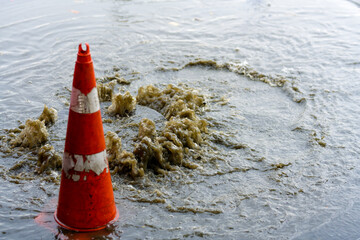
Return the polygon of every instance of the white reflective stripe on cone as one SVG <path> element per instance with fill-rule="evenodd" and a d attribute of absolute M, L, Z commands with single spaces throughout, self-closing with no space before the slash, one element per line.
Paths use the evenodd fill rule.
<path fill-rule="evenodd" d="M 84 172 L 82 171 L 88 172 L 91 170 L 97 174 L 98 175 L 100 175 L 104 170 L 105 168 L 108 172 L 108 164 L 106 154 L 106 150 L 103 151 L 95 154 L 87 155 L 82 155 L 72 154 L 65 152 L 64 153 L 63 158 L 63 162 L 62 166 L 67 178 L 71 177 L 74 181 L 78 181 L 79 180 L 78 175 L 73 174 L 73 175 L 69 173 L 69 170 L 73 169 L 77 172 Z"/>
<path fill-rule="evenodd" d="M 70 108 L 73 111 L 79 113 L 94 113 L 100 110 L 100 107 L 98 95 L 97 88 L 95 87 L 86 95 L 82 93 L 79 89 L 77 89 L 74 87 L 72 87 L 71 99 Z"/>

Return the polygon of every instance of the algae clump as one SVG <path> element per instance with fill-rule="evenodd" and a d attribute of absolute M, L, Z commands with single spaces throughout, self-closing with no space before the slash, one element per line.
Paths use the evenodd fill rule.
<path fill-rule="evenodd" d="M 121 150 L 121 141 L 115 133 L 107 133 L 106 137 L 109 165 L 113 172 L 127 172 L 133 177 L 143 176 L 144 172 L 148 169 L 152 169 L 157 173 L 163 174 L 167 171 L 175 170 L 175 166 L 183 166 L 192 169 L 197 168 L 198 165 L 186 159 L 191 153 L 190 149 L 201 150 L 201 145 L 204 141 L 203 134 L 207 133 L 207 122 L 199 118 L 196 113 L 205 105 L 205 97 L 190 88 L 183 89 L 169 84 L 163 91 L 152 85 L 140 87 L 136 99 L 139 104 L 145 106 L 152 108 L 162 114 L 167 120 L 163 128 L 157 132 L 154 121 L 144 118 L 140 121 L 134 149 L 132 153 Z M 113 109 L 109 106 L 109 110 Z"/>
<path fill-rule="evenodd" d="M 109 164 L 113 162 L 115 160 L 120 158 L 120 157 L 122 146 L 121 140 L 116 133 L 109 131 L 108 131 L 105 136 L 105 140 L 107 153 L 107 157 Z"/>
<path fill-rule="evenodd" d="M 165 116 L 169 120 L 171 116 L 175 116 L 182 111 L 189 109 L 195 111 L 199 110 L 203 106 L 205 105 L 205 101 L 204 96 L 198 94 L 192 89 L 182 89 L 169 84 L 163 91 L 151 85 L 144 87 L 139 87 L 138 94 L 136 100 L 141 105 L 147 106 L 159 112 Z"/>
<path fill-rule="evenodd" d="M 108 83 L 97 83 L 97 88 L 99 100 L 101 102 L 107 101 L 111 101 L 113 94 L 113 92 L 116 82 L 115 80 Z"/>
<path fill-rule="evenodd" d="M 195 111 L 198 111 L 201 107 L 205 105 L 205 100 L 204 96 L 197 94 L 191 89 L 182 89 L 169 84 L 165 90 L 161 91 L 157 88 L 151 85 L 139 89 L 137 100 L 139 104 L 151 107 L 160 112 L 165 116 L 168 121 L 166 122 L 165 127 L 160 135 L 160 137 L 164 138 L 174 143 L 176 146 L 181 147 L 198 148 L 198 144 L 202 143 L 203 141 L 201 134 L 207 132 L 207 122 L 196 115 Z"/>
<path fill-rule="evenodd" d="M 133 153 L 129 152 L 128 152 L 124 150 L 121 154 L 119 160 L 116 161 L 117 166 L 115 167 L 113 172 L 116 173 L 125 173 L 129 172 L 130 174 L 133 178 L 137 177 L 141 177 L 144 176 L 144 169 L 139 167 L 138 162 L 135 157 Z"/>
<path fill-rule="evenodd" d="M 111 115 L 114 116 L 114 115 L 125 116 L 130 113 L 134 110 L 136 105 L 136 101 L 134 97 L 132 97 L 130 93 L 127 91 L 124 95 L 120 94 L 120 93 L 112 97 L 112 103 L 109 107 L 107 112 Z"/>
<path fill-rule="evenodd" d="M 62 157 L 55 151 L 54 147 L 48 144 L 46 144 L 39 149 L 38 153 L 37 168 L 36 172 L 38 173 L 42 173 L 47 170 L 50 169 L 57 169 L 61 168 L 62 164 Z"/>
<path fill-rule="evenodd" d="M 144 170 L 138 166 L 137 161 L 135 158 L 134 154 L 126 151 L 122 151 L 122 147 L 121 140 L 116 133 L 108 131 L 105 136 L 105 140 L 108 160 L 110 169 L 112 169 L 112 173 L 124 173 L 129 172 L 132 177 L 138 177 L 144 175 Z"/>
<path fill-rule="evenodd" d="M 134 154 L 138 160 L 139 166 L 145 170 L 150 167 L 154 169 L 154 170 L 158 172 L 158 168 L 169 170 L 173 170 L 171 166 L 167 160 L 163 155 L 163 147 L 159 142 L 156 136 L 155 123 L 147 118 L 141 120 L 139 127 L 138 141 L 136 145 L 135 144 Z"/>
<path fill-rule="evenodd" d="M 57 111 L 53 108 L 48 108 L 45 104 L 44 107 L 43 111 L 39 117 L 38 119 L 41 121 L 44 121 L 46 126 L 50 126 L 50 125 L 54 124 L 58 117 L 58 115 Z"/>
<path fill-rule="evenodd" d="M 155 123 L 147 118 L 141 120 L 139 127 L 138 139 L 134 150 L 134 154 L 139 162 L 139 166 L 144 169 L 151 168 L 159 173 L 163 173 L 163 170 L 174 170 L 173 165 L 183 166 L 189 168 L 196 168 L 197 165 L 187 160 L 184 160 L 184 156 L 188 153 L 187 149 L 199 149 L 204 140 L 202 134 L 207 132 L 207 122 L 199 118 L 196 114 L 205 103 L 205 98 L 192 89 L 183 89 L 169 84 L 163 91 L 151 85 L 139 88 L 137 100 L 140 105 L 147 106 L 160 112 L 167 120 L 163 129 L 157 133 L 155 129 Z"/>
<path fill-rule="evenodd" d="M 138 138 L 141 139 L 147 136 L 148 137 L 151 139 L 152 139 L 155 137 L 156 133 L 156 127 L 154 122 L 153 121 L 146 118 L 142 119 L 139 125 L 139 127 Z"/>
<path fill-rule="evenodd" d="M 39 146 L 43 143 L 47 141 L 49 135 L 45 126 L 45 121 L 41 121 L 37 119 L 36 120 L 28 119 L 25 124 L 25 127 L 17 137 L 10 142 L 10 144 L 14 147 L 15 147 L 19 146 L 33 148 L 31 147 Z"/>

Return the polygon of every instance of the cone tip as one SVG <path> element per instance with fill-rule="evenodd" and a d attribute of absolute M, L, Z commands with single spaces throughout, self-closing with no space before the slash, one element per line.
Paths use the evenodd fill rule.
<path fill-rule="evenodd" d="M 83 48 L 84 44 L 80 43 L 78 48 L 77 61 L 79 63 L 88 63 L 92 62 L 90 51 L 90 48 L 88 43 L 85 43 L 85 49 Z"/>
<path fill-rule="evenodd" d="M 83 46 L 83 45 L 81 42 L 79 45 L 79 49 L 78 54 L 81 55 L 86 55 L 90 54 L 90 48 L 88 43 L 85 43 L 86 48 L 84 51 Z"/>

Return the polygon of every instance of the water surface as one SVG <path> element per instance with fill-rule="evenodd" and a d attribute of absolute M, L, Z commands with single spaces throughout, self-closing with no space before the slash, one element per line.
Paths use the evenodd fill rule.
<path fill-rule="evenodd" d="M 135 96 L 140 86 L 153 84 L 161 88 L 166 84 L 185 84 L 208 96 L 208 104 L 201 116 L 210 123 L 209 130 L 223 136 L 218 142 L 208 136 L 210 148 L 200 162 L 201 168 L 192 170 L 181 167 L 165 176 L 159 176 L 149 173 L 142 179 L 134 180 L 125 176 L 113 176 L 115 199 L 121 218 L 110 231 L 99 234 L 104 238 L 143 239 L 273 239 L 355 239 L 360 237 L 358 226 L 360 221 L 359 192 L 359 152 L 360 132 L 359 128 L 360 74 L 360 10 L 358 1 L 333 0 L 292 2 L 279 0 L 217 1 L 95 1 L 3 1 L 0 13 L 0 129 L 14 128 L 29 118 L 38 118 L 45 104 L 58 109 L 59 121 L 49 130 L 51 137 L 50 142 L 59 152 L 63 151 L 70 93 L 66 89 L 70 89 L 78 43 L 89 42 L 97 78 L 113 74 L 114 65 L 131 84 L 123 87 Z M 32 180 L 13 180 L 10 168 L 31 153 L 18 156 L 1 153 L 0 164 L 0 239 L 57 239 L 59 231 L 70 238 L 75 236 L 60 229 L 56 234 L 35 224 L 34 219 L 57 196 L 59 186 L 36 177 Z M 288 80 L 279 87 L 252 79 L 230 69 L 199 65 L 184 67 L 190 62 L 195 62 L 199 59 L 237 66 L 245 66 L 265 75 Z M 143 107 L 138 107 L 134 115 L 123 122 L 139 122 L 143 116 L 161 121 L 162 115 Z M 104 124 L 104 130 L 121 130 L 121 124 Z M 222 98 L 227 100 L 227 104 L 211 100 Z M 103 117 L 106 108 L 111 103 L 102 103 Z M 124 140 L 125 147 L 131 148 L 130 140 Z M 125 129 L 119 136 L 127 138 Z M 237 148 L 235 144 L 243 144 L 246 148 Z"/>

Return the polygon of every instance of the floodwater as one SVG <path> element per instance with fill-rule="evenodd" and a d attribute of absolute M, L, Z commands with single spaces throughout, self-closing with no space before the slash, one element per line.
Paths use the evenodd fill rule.
<path fill-rule="evenodd" d="M 45 104 L 58 110 L 58 120 L 49 130 L 50 138 L 48 142 L 61 154 L 64 145 L 71 85 L 78 43 L 89 42 L 97 77 L 112 76 L 115 70 L 131 84 L 115 86 L 136 96 L 139 87 L 152 84 L 161 89 L 168 84 L 191 87 L 207 97 L 207 105 L 198 115 L 209 123 L 206 141 L 195 163 L 200 166 L 196 169 L 181 167 L 164 175 L 158 175 L 149 170 L 144 177 L 133 179 L 126 175 L 112 175 L 116 203 L 120 213 L 120 220 L 107 230 L 93 235 L 97 239 L 354 239 L 360 238 L 360 172 L 359 163 L 360 121 L 360 2 L 356 0 L 300 1 L 271 0 L 183 1 L 142 0 L 126 1 L 104 0 L 42 1 L 2 0 L 0 11 L 0 126 L 2 136 L 30 118 L 38 118 Z M 36 174 L 30 166 L 11 171 L 12 166 L 21 161 L 30 161 L 34 150 L 25 150 L 11 154 L 0 152 L 0 239 L 75 239 L 80 237 L 55 227 L 52 232 L 36 224 L 33 219 L 44 209 L 51 215 L 58 193 L 59 185 L 44 174 Z M 135 114 L 104 124 L 104 130 L 116 131 L 123 140 L 123 147 L 131 151 L 131 140 L 136 133 L 128 123 L 138 123 L 145 117 L 153 120 L 159 129 L 165 120 L 161 114 L 144 106 L 136 106 Z M 265 81 L 243 73 L 240 69 L 251 69 L 273 81 Z M 101 103 L 103 117 L 116 119 L 105 114 L 110 102 Z M 61 171 L 55 170 L 50 173 L 56 180 Z"/>

